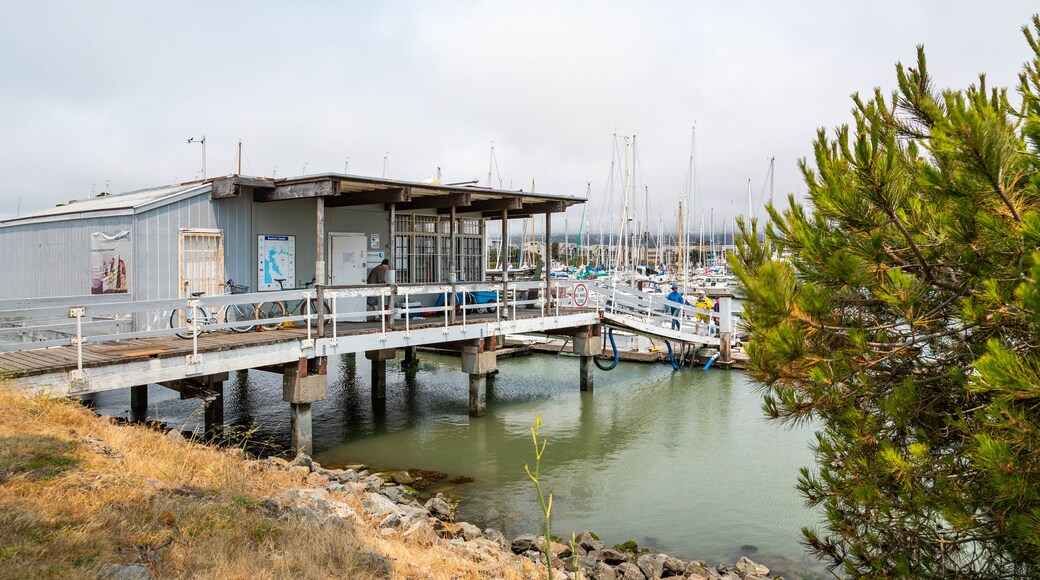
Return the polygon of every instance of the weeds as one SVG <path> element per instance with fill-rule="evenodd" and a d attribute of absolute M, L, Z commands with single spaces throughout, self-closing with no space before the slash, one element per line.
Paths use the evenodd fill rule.
<path fill-rule="evenodd" d="M 540 462 L 547 443 L 545 439 L 539 440 L 540 415 L 536 415 L 535 422 L 531 429 L 532 436 L 535 452 L 535 468 L 533 474 L 526 462 L 523 469 L 534 484 L 540 502 L 545 524 L 545 550 L 548 580 L 553 580 L 551 541 L 551 511 L 553 498 L 551 490 L 546 497 L 541 488 L 540 478 Z"/>

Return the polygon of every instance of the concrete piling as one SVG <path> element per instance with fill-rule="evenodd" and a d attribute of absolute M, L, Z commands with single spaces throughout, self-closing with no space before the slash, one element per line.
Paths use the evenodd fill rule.
<path fill-rule="evenodd" d="M 386 398 L 386 361 L 396 358 L 396 349 L 378 349 L 380 350 L 366 351 L 365 355 L 371 362 L 372 399 L 376 400 L 381 400 Z"/>
<path fill-rule="evenodd" d="M 148 385 L 139 385 L 130 388 L 131 404 L 130 402 L 131 418 L 134 421 L 142 421 L 146 419 L 148 402 Z"/>
<path fill-rule="evenodd" d="M 291 453 L 313 453 L 313 438 L 311 404 L 327 397 L 327 361 L 324 356 L 312 359 L 300 359 L 299 363 L 287 367 L 283 374 L 283 399 L 290 404 Z"/>

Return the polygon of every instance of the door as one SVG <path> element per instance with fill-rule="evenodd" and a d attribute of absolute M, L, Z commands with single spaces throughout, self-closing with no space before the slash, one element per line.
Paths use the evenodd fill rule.
<path fill-rule="evenodd" d="M 367 280 L 367 236 L 362 233 L 329 233 L 329 247 L 328 272 L 330 284 L 335 286 L 350 285 L 364 285 Z M 336 299 L 336 312 L 350 312 L 359 314 L 339 318 L 343 320 L 357 322 L 365 322 L 366 315 L 362 314 L 366 309 L 366 301 L 365 297 Z"/>
<path fill-rule="evenodd" d="M 179 233 L 179 282 L 178 293 L 179 297 L 187 297 L 196 292 L 204 292 L 208 295 L 216 295 L 222 293 L 221 285 L 224 281 L 224 248 L 221 230 L 197 229 L 181 229 Z"/>

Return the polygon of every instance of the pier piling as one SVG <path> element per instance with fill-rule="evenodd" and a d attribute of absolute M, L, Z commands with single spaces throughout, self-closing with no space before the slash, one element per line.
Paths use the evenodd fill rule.
<path fill-rule="evenodd" d="M 313 450 L 313 438 L 311 404 L 316 401 L 323 400 L 327 397 L 327 360 L 324 356 L 312 359 L 300 359 L 299 363 L 285 367 L 283 378 L 283 400 L 290 403 L 291 450 L 293 454 L 304 453 L 310 454 Z"/>
<path fill-rule="evenodd" d="M 138 385 L 130 388 L 131 404 L 130 402 L 131 418 L 134 421 L 142 421 L 146 419 L 148 402 L 148 385 Z"/>
<path fill-rule="evenodd" d="M 371 367 L 372 399 L 385 399 L 386 395 L 386 361 L 396 358 L 396 349 L 378 349 L 380 350 L 366 351 L 365 355 L 371 362 Z"/>
<path fill-rule="evenodd" d="M 413 346 L 404 347 L 404 358 L 402 364 L 403 368 L 413 369 L 418 367 L 419 363 L 417 347 Z"/>
<path fill-rule="evenodd" d="M 579 355 L 580 359 L 579 368 L 579 382 L 581 391 L 593 391 L 594 383 L 592 357 L 602 352 L 602 340 L 599 334 L 599 326 L 590 326 L 579 329 L 575 334 L 573 344 L 573 353 Z"/>
<path fill-rule="evenodd" d="M 216 395 L 204 402 L 204 427 L 207 438 L 215 435 L 222 429 L 224 422 L 223 380 L 214 380 L 211 376 L 207 382 L 207 390 Z"/>

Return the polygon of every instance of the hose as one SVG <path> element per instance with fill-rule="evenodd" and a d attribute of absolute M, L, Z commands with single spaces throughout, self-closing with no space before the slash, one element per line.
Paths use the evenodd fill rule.
<path fill-rule="evenodd" d="M 609 366 L 605 366 L 600 362 L 599 357 L 595 356 L 593 358 L 593 362 L 600 370 L 607 371 L 613 370 L 618 365 L 619 359 L 619 353 L 613 335 L 613 329 L 608 327 L 608 336 L 613 352 L 613 362 Z"/>
<path fill-rule="evenodd" d="M 716 352 L 708 361 L 703 368 L 704 371 L 707 371 L 714 361 L 718 358 L 720 353 Z"/>
<path fill-rule="evenodd" d="M 668 350 L 669 358 L 674 370 L 679 370 L 679 366 L 676 362 L 674 356 L 672 347 L 669 341 L 665 341 Z"/>

